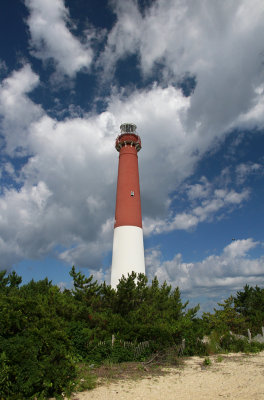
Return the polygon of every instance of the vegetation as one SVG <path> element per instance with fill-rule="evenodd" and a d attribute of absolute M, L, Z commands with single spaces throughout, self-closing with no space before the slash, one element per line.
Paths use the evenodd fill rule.
<path fill-rule="evenodd" d="M 212 363 L 210 359 L 211 358 L 206 357 L 204 360 L 203 364 L 205 365 L 203 366 L 210 366 Z"/>
<path fill-rule="evenodd" d="M 258 351 L 264 346 L 233 336 L 229 333 L 245 333 L 248 327 L 254 333 L 259 333 L 264 323 L 264 289 L 245 286 L 243 291 L 219 304 L 220 308 L 211 313 L 205 313 L 201 319 L 196 316 L 200 306 L 188 309 L 188 302 L 182 303 L 179 288 L 174 289 L 165 282 L 160 285 L 156 277 L 149 285 L 145 275 L 133 273 L 126 278 L 122 277 L 116 291 L 105 284 L 98 284 L 91 276 L 87 278 L 73 267 L 70 273 L 73 280 L 74 289 L 61 291 L 47 279 L 22 285 L 22 279 L 14 272 L 9 274 L 5 271 L 0 272 L 0 399 L 45 399 L 51 397 L 61 398 L 62 394 L 94 387 L 95 379 L 92 372 L 96 366 L 124 362 L 151 360 L 162 360 L 176 364 L 183 339 L 185 340 L 184 355 L 200 354 L 205 356 L 222 351 Z M 211 340 L 206 344 L 201 340 L 207 334 Z"/>

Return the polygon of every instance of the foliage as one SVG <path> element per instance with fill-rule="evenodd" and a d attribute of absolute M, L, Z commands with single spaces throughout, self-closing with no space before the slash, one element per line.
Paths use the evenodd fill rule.
<path fill-rule="evenodd" d="M 205 365 L 203 366 L 210 366 L 212 363 L 209 357 L 206 357 L 204 360 L 203 364 Z"/>
<path fill-rule="evenodd" d="M 113 364 L 127 361 L 144 360 L 154 353 L 163 360 L 177 364 L 183 338 L 185 344 L 184 355 L 198 354 L 206 356 L 221 351 L 260 351 L 264 346 L 235 338 L 229 332 L 244 333 L 248 327 L 254 332 L 264 325 L 264 289 L 246 287 L 235 296 L 230 297 L 219 304 L 220 308 L 211 313 L 205 313 L 201 319 L 196 316 L 200 306 L 188 309 L 188 302 L 182 303 L 179 287 L 174 289 L 165 282 L 161 285 L 156 277 L 149 284 L 146 275 L 133 273 L 121 279 L 116 290 L 105 284 L 100 284 L 93 280 L 93 276 L 87 277 L 73 267 L 70 273 L 73 280 L 73 289 L 61 291 L 47 279 L 22 285 L 22 279 L 15 273 L 0 272 L 0 399 L 10 400 L 58 397 L 73 390 L 82 390 L 94 387 L 95 379 L 89 366 L 105 363 Z M 147 341 L 148 345 L 137 352 L 138 344 Z M 205 344 L 202 340 L 205 334 L 209 336 L 209 343 Z M 116 338 L 112 344 L 112 334 Z"/>
<path fill-rule="evenodd" d="M 264 350 L 264 344 L 262 343 L 254 342 L 250 342 L 245 338 L 246 339 L 241 338 L 237 338 L 234 336 L 229 334 L 225 334 L 221 339 L 221 348 L 226 351 L 229 352 L 238 352 L 251 353 L 255 353 Z"/>
<path fill-rule="evenodd" d="M 74 384 L 74 391 L 79 391 L 90 390 L 96 387 L 96 377 L 91 371 L 91 367 L 86 363 L 82 363 L 77 366 L 77 378 Z"/>
<path fill-rule="evenodd" d="M 202 343 L 204 344 L 204 354 L 207 355 L 211 355 L 216 354 L 220 352 L 220 354 L 223 350 L 220 345 L 221 337 L 221 336 L 218 331 L 213 330 L 207 337 L 206 335 L 206 343 Z"/>
<path fill-rule="evenodd" d="M 56 316 L 57 300 L 61 296 L 58 288 L 46 280 L 38 282 L 32 281 L 20 288 L 18 286 L 21 281 L 12 274 L 5 279 L 2 275 L 0 297 L 0 359 L 1 363 L 0 384 L 0 396 L 5 399 L 30 399 L 36 396 L 43 398 L 62 393 L 76 376 L 74 364 L 70 358 L 71 350 L 70 342 L 65 333 L 64 328 L 65 324 L 62 318 Z"/>
<path fill-rule="evenodd" d="M 203 313 L 203 319 L 205 323 L 211 331 L 213 330 L 221 334 L 231 331 L 235 333 L 241 333 L 241 330 L 246 330 L 246 321 L 243 315 L 236 311 L 234 307 L 234 298 L 235 297 L 231 296 L 223 302 L 217 304 L 223 309 L 214 309 L 214 313 Z"/>
<path fill-rule="evenodd" d="M 243 291 L 238 291 L 235 299 L 234 300 L 234 307 L 237 312 L 244 317 L 246 322 L 247 328 L 249 328 L 253 334 L 257 334 L 261 331 L 261 327 L 264 326 L 264 288 L 262 289 L 257 286 L 254 288 L 246 285 Z"/>
<path fill-rule="evenodd" d="M 140 361 L 144 360 L 148 356 L 149 356 L 151 351 L 150 347 L 143 348 L 142 352 L 136 352 L 137 347 L 137 343 L 127 343 L 117 340 L 113 343 L 109 340 L 104 342 L 97 345 L 89 351 L 88 358 L 98 365 L 105 361 L 112 363 L 116 363 L 134 361 Z"/>
<path fill-rule="evenodd" d="M 181 343 L 185 333 L 195 324 L 193 322 L 199 307 L 186 311 L 187 303 L 183 304 L 180 297 L 180 292 L 178 288 L 172 289 L 172 287 L 165 282 L 160 286 L 156 277 L 152 282 L 151 285 L 147 286 L 147 278 L 145 275 L 132 273 L 127 279 L 123 277 L 118 285 L 113 304 L 114 313 L 119 317 L 115 322 L 119 322 L 116 326 L 112 326 L 112 333 L 116 334 L 118 338 L 139 342 L 147 340 L 155 342 L 155 346 L 159 348 Z"/>

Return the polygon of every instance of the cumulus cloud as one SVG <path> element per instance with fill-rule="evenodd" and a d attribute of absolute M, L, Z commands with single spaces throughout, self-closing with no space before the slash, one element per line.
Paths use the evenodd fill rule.
<path fill-rule="evenodd" d="M 192 175 L 199 160 L 235 127 L 263 127 L 263 114 L 261 110 L 263 100 L 262 39 L 264 31 L 263 20 L 263 1 L 257 0 L 211 2 L 207 0 L 202 2 L 173 0 L 159 0 L 146 9 L 143 16 L 133 0 L 112 1 L 117 20 L 108 36 L 108 41 L 100 60 L 108 76 L 112 73 L 118 60 L 137 53 L 143 77 L 154 76 L 158 64 L 162 76 L 161 82 L 145 89 L 130 91 L 113 89 L 105 110 L 102 114 L 84 113 L 81 119 L 74 111 L 69 118 L 62 121 L 50 118 L 40 105 L 34 104 L 28 95 L 39 83 L 39 78 L 28 64 L 2 81 L 0 99 L 1 127 L 5 142 L 5 150 L 8 155 L 20 154 L 30 156 L 17 177 L 22 189 L 6 188 L 0 198 L 0 244 L 3 264 L 12 263 L 22 259 L 40 257 L 52 251 L 65 262 L 96 270 L 102 265 L 102 256 L 111 250 L 118 155 L 113 146 L 120 122 L 131 121 L 137 123 L 143 146 L 139 154 L 142 205 L 145 232 L 149 234 L 194 229 L 199 223 L 211 221 L 244 204 L 249 198 L 251 192 L 248 188 L 210 182 L 204 177 L 198 182 L 182 186 L 184 181 Z M 32 50 L 35 56 L 44 61 L 53 60 L 59 73 L 74 77 L 78 71 L 90 68 L 93 57 L 90 41 L 81 42 L 72 32 L 69 13 L 62 0 L 24 0 L 30 14 L 27 21 L 30 30 Z M 186 291 L 190 286 L 189 271 L 195 274 L 194 264 L 184 264 L 178 254 L 173 260 L 163 263 L 151 253 L 158 273 L 162 267 L 172 283 L 179 279 Z M 235 272 L 238 258 L 246 267 L 246 255 L 242 256 L 242 242 L 236 254 L 233 242 L 230 249 L 224 250 L 222 256 L 213 256 L 196 265 L 201 273 L 209 267 L 209 262 L 215 263 L 217 271 L 222 269 L 227 260 Z M 195 77 L 197 84 L 193 94 L 186 98 L 176 85 L 187 75 Z M 250 172 L 259 170 L 256 164 L 237 168 L 237 184 L 241 183 Z M 181 211 L 176 211 L 176 190 L 182 190 L 186 203 Z M 247 266 L 255 277 L 253 263 Z M 12 175 L 12 168 L 6 164 L 6 171 Z M 202 287 L 197 274 L 196 286 Z M 178 278 L 172 278 L 176 266 Z"/>
<path fill-rule="evenodd" d="M 2 258 L 1 263 L 1 267 L 7 267 L 11 264 L 24 258 L 30 254 L 32 258 L 43 255 L 52 248 L 52 244 L 50 240 L 41 233 L 40 225 L 47 209 L 49 200 L 52 194 L 45 183 L 40 181 L 36 186 L 25 186 L 19 191 L 12 189 L 4 191 L 4 195 L 0 197 L 0 232 L 1 230 L 0 245 Z"/>
<path fill-rule="evenodd" d="M 186 188 L 187 195 L 189 199 L 189 200 L 202 199 L 207 197 L 211 191 L 211 186 L 206 177 L 203 176 L 200 180 L 200 181 L 201 182 L 190 185 L 187 185 Z"/>
<path fill-rule="evenodd" d="M 20 70 L 12 72 L 10 76 L 3 80 L 0 87 L 0 108 L 1 120 L 0 122 L 1 132 L 5 139 L 5 152 L 10 155 L 13 155 L 17 153 L 21 155 L 27 154 L 27 142 L 28 128 L 32 122 L 39 119 L 43 113 L 41 106 L 37 105 L 31 101 L 27 94 L 33 90 L 39 83 L 39 78 L 32 70 L 29 64 L 25 64 Z"/>
<path fill-rule="evenodd" d="M 28 160 L 17 174 L 16 179 L 20 189 L 16 189 L 9 185 L 4 187 L 0 200 L 0 232 L 2 261 L 3 267 L 23 259 L 43 257 L 51 252 L 66 261 L 93 268 L 100 266 L 104 252 L 111 250 L 114 209 L 115 185 L 117 166 L 117 155 L 113 146 L 118 126 L 114 115 L 108 112 L 84 118 L 74 118 L 59 122 L 47 116 L 41 107 L 34 104 L 27 95 L 38 83 L 38 78 L 26 64 L 20 71 L 16 71 L 8 78 L 2 82 L 0 98 L 1 102 L 2 130 L 6 145 L 5 150 L 8 155 L 29 155 Z M 2 165 L 3 174 L 15 175 L 11 162 Z"/>
<path fill-rule="evenodd" d="M 248 162 L 250 163 L 242 163 L 236 166 L 237 183 L 239 184 L 243 184 L 247 179 L 250 175 L 251 177 L 253 173 L 255 176 L 256 174 L 261 175 L 263 174 L 264 166 L 262 165 L 264 164 Z"/>
<path fill-rule="evenodd" d="M 136 3 L 137 2 L 124 0 L 126 1 L 115 1 L 111 3 L 117 16 L 117 22 L 112 29 L 108 36 L 107 45 L 104 52 L 101 56 L 99 62 L 103 66 L 106 77 L 107 76 L 111 75 L 115 69 L 115 65 L 118 59 L 121 59 L 136 52 L 138 48 L 138 45 L 142 31 L 141 25 L 143 21 Z"/>
<path fill-rule="evenodd" d="M 53 60 L 58 70 L 64 74 L 73 77 L 79 70 L 88 70 L 93 60 L 93 52 L 91 46 L 90 38 L 83 43 L 76 37 L 71 32 L 68 27 L 70 24 L 69 10 L 65 7 L 63 0 L 25 0 L 25 3 L 29 10 L 30 14 L 27 20 L 31 36 L 32 55 L 44 61 Z"/>
<path fill-rule="evenodd" d="M 196 297 L 206 293 L 207 297 L 219 296 L 219 292 L 227 292 L 239 290 L 246 284 L 256 285 L 257 284 L 262 284 L 264 275 L 263 270 L 264 257 L 254 258 L 249 254 L 261 244 L 250 238 L 246 239 L 238 240 L 233 241 L 224 248 L 220 255 L 213 254 L 198 262 L 190 263 L 185 263 L 182 258 L 181 254 L 176 254 L 171 260 L 161 261 L 161 253 L 159 249 L 155 248 L 148 251 L 146 257 L 146 264 L 149 277 L 152 278 L 156 275 L 161 282 L 166 281 L 174 286 L 179 286 L 182 293 L 191 297 Z"/>
<path fill-rule="evenodd" d="M 101 61 L 108 72 L 115 67 L 117 60 L 124 58 L 130 54 L 138 54 L 142 73 L 146 76 L 153 74 L 157 66 L 162 70 L 164 83 L 168 84 L 178 82 L 187 74 L 196 77 L 197 85 L 191 99 L 191 106 L 188 113 L 188 121 L 189 129 L 197 128 L 206 135 L 218 132 L 219 136 L 225 131 L 232 129 L 238 124 L 245 127 L 250 128 L 257 125 L 263 127 L 263 71 L 263 40 L 264 28 L 263 24 L 264 6 L 261 0 L 230 1 L 212 2 L 208 0 L 201 2 L 194 1 L 183 2 L 179 0 L 160 0 L 155 2 L 145 11 L 144 15 L 140 14 L 136 3 L 131 0 L 114 0 L 113 5 L 118 20 L 108 36 L 108 42 Z"/>
<path fill-rule="evenodd" d="M 255 86 L 254 88 L 254 92 L 255 96 L 252 98 L 251 103 L 251 107 L 243 112 L 240 113 L 238 117 L 234 122 L 232 125 L 234 126 L 246 128 L 253 128 L 251 127 L 263 128 L 264 124 L 264 118 L 262 110 L 263 110 L 264 106 L 264 84 L 260 84 L 259 86 Z"/>
<path fill-rule="evenodd" d="M 102 258 L 112 247 L 113 219 L 118 156 L 114 148 L 114 141 L 119 129 L 120 122 L 131 120 L 137 122 L 142 139 L 143 147 L 139 154 L 142 203 L 145 232 L 149 234 L 195 228 L 199 222 L 207 221 L 238 206 L 248 199 L 249 191 L 245 188 L 239 190 L 210 183 L 205 177 L 195 184 L 185 186 L 188 204 L 182 213 L 174 213 L 174 192 L 192 173 L 197 162 L 210 146 L 215 136 L 208 136 L 206 142 L 195 129 L 190 131 L 186 130 L 186 118 L 190 105 L 190 98 L 184 97 L 181 91 L 172 86 L 162 88 L 156 85 L 144 90 L 136 90 L 127 98 L 123 92 L 116 92 L 109 98 L 107 110 L 100 114 L 86 114 L 83 118 L 73 117 L 60 121 L 53 119 L 46 114 L 41 107 L 33 103 L 28 96 L 29 91 L 35 88 L 39 80 L 27 64 L 20 71 L 16 71 L 3 81 L 1 99 L 4 131 L 8 150 L 10 154 L 20 145 L 30 157 L 19 173 L 18 180 L 21 186 L 20 190 L 6 188 L 1 197 L 1 216 L 0 225 L 3 262 L 15 262 L 20 259 L 40 257 L 52 252 L 65 262 L 95 269 L 102 265 Z"/>
<path fill-rule="evenodd" d="M 223 187 L 216 186 L 216 182 L 210 182 L 203 176 L 198 183 L 184 185 L 180 189 L 182 193 L 180 194 L 186 196 L 184 212 L 174 214 L 172 209 L 167 218 L 144 218 L 144 231 L 146 235 L 156 234 L 160 234 L 164 232 L 169 232 L 175 230 L 189 230 L 195 228 L 200 222 L 210 222 L 216 218 L 221 218 L 228 213 L 232 211 L 234 207 L 239 207 L 250 198 L 250 191 L 248 188 L 244 188 L 239 192 L 231 188 L 223 186 Z M 180 199 L 176 196 L 175 203 L 180 202 Z M 216 178 L 217 182 L 220 179 Z"/>

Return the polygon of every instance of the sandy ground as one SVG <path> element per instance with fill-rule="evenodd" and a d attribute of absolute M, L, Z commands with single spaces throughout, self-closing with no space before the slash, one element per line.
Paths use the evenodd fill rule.
<path fill-rule="evenodd" d="M 231 354 L 222 356 L 223 360 L 221 362 L 217 361 L 217 357 L 210 357 L 212 364 L 204 368 L 203 362 L 204 358 L 193 357 L 185 361 L 183 368 L 177 369 L 171 369 L 168 375 L 157 377 L 153 377 L 149 376 L 148 379 L 136 380 L 124 380 L 117 382 L 105 383 L 91 391 L 79 393 L 72 396 L 72 400 L 147 400 L 200 400 L 204 399 L 209 400 L 219 399 L 244 400 L 264 400 L 264 352 L 255 355 Z"/>

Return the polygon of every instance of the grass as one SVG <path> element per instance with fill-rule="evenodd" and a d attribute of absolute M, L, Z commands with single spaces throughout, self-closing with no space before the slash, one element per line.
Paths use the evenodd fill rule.
<path fill-rule="evenodd" d="M 203 362 L 204 366 L 209 366 L 213 363 L 212 362 L 209 357 L 206 357 Z"/>
<path fill-rule="evenodd" d="M 103 364 L 99 366 L 93 365 L 92 366 L 84 363 L 80 363 L 78 369 L 78 381 L 74 388 L 74 392 L 92 389 L 96 386 L 102 383 L 107 382 L 127 380 L 134 380 L 156 378 L 156 379 L 160 376 L 164 376 L 170 372 L 170 368 L 180 368 L 183 364 L 183 360 L 175 355 L 172 348 L 170 353 L 168 349 L 166 352 L 158 353 L 148 361 L 144 362 L 129 362 L 115 363 L 110 360 L 105 360 Z"/>
<path fill-rule="evenodd" d="M 97 378 L 96 374 L 93 373 L 92 370 L 89 365 L 84 363 L 80 363 L 78 366 L 78 377 L 77 382 L 74 388 L 74 391 L 78 391 L 80 392 L 86 390 L 90 390 L 95 388 L 97 383 Z"/>
<path fill-rule="evenodd" d="M 163 369 L 162 365 L 153 364 L 145 366 L 143 363 L 137 362 L 124 362 L 119 364 L 104 364 L 94 370 L 95 374 L 99 380 L 119 380 L 130 379 L 134 380 L 146 378 L 150 376 L 159 376 L 167 374 Z"/>

